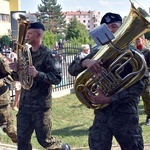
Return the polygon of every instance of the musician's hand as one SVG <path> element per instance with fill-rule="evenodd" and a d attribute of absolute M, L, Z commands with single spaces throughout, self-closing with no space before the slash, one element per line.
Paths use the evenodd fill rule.
<path fill-rule="evenodd" d="M 9 65 L 9 67 L 12 71 L 17 72 L 18 70 L 18 64 L 16 58 L 14 58 L 14 62 L 10 62 Z"/>
<path fill-rule="evenodd" d="M 90 97 L 94 104 L 108 104 L 112 102 L 112 101 L 110 97 L 106 97 L 102 92 L 101 90 L 96 91 L 98 92 L 98 95 L 94 95 L 90 92 L 88 93 Z"/>
<path fill-rule="evenodd" d="M 86 68 L 89 69 L 93 74 L 98 75 L 100 76 L 102 72 L 103 68 L 102 70 L 102 64 L 103 64 L 100 60 L 96 60 L 86 59 L 82 62 L 82 66 L 84 67 L 88 67 Z"/>
<path fill-rule="evenodd" d="M 35 77 L 38 75 L 38 72 L 34 66 L 29 66 L 28 69 L 28 75 Z"/>

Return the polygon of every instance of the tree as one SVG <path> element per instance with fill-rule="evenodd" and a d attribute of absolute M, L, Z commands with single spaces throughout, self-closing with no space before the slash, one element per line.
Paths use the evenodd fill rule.
<path fill-rule="evenodd" d="M 145 35 L 146 39 L 150 40 L 150 32 L 147 32 Z"/>
<path fill-rule="evenodd" d="M 43 40 L 43 44 L 48 47 L 51 48 L 53 48 L 54 44 L 56 40 L 56 36 L 52 33 L 47 30 L 44 35 Z"/>
<path fill-rule="evenodd" d="M 88 44 L 86 43 L 90 44 L 94 44 L 94 42 L 90 37 L 88 31 L 85 26 L 81 23 L 75 18 L 72 18 L 71 22 L 68 24 L 66 35 L 66 40 L 72 41 L 76 42 L 74 41 L 84 44 Z"/>
<path fill-rule="evenodd" d="M 5 46 L 9 46 L 11 42 L 11 40 L 9 36 L 5 35 L 3 35 L 0 40 L 0 43 L 1 47 Z"/>
<path fill-rule="evenodd" d="M 66 28 L 65 16 L 63 14 L 61 10 L 62 10 L 61 5 L 57 4 L 56 0 L 41 0 L 42 4 L 38 5 L 38 9 L 40 14 L 39 18 L 38 18 L 40 22 L 41 22 L 45 25 L 46 29 L 50 31 L 55 34 L 58 33 L 56 34 L 60 33 L 64 33 Z"/>

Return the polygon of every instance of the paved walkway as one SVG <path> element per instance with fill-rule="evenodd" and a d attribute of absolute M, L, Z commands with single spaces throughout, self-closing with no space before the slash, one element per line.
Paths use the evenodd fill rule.
<path fill-rule="evenodd" d="M 17 147 L 13 145 L 4 144 L 0 143 L 0 150 L 17 150 Z M 70 150 L 89 150 L 89 148 L 73 148 Z M 113 146 L 111 150 L 122 150 L 117 146 Z M 145 145 L 145 146 L 144 150 L 150 150 L 150 145 Z M 36 150 L 38 149 L 34 149 L 32 150 Z"/>

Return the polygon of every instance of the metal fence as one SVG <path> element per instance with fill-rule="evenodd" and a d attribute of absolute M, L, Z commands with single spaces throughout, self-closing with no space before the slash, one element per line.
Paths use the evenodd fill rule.
<path fill-rule="evenodd" d="M 65 45 L 63 48 L 64 49 L 58 50 L 60 55 L 62 56 L 62 61 L 58 62 L 60 63 L 60 67 L 62 71 L 62 80 L 60 84 L 54 86 L 53 91 L 54 92 L 61 91 L 59 90 L 69 89 L 73 87 L 73 82 L 74 84 L 75 77 L 71 76 L 72 75 L 69 75 L 68 71 L 68 67 L 70 64 L 74 59 L 77 55 L 79 55 L 82 49 L 78 45 L 66 44 Z M 15 92 L 13 84 L 10 87 L 10 94 L 12 101 L 14 100 Z M 2 50 L 1 53 L 7 57 L 9 55 L 10 51 L 6 50 Z"/>
<path fill-rule="evenodd" d="M 73 82 L 74 84 L 75 77 L 74 77 L 70 75 L 69 76 L 68 69 L 68 68 L 70 64 L 74 59 L 77 55 L 79 55 L 82 49 L 80 49 L 82 48 L 76 45 L 67 44 L 62 50 L 59 50 L 59 52 L 62 56 L 63 57 L 63 61 L 60 64 L 60 65 L 62 72 L 62 80 L 60 84 L 55 86 L 53 90 L 54 92 L 59 91 L 65 89 L 69 89 L 73 87 Z"/>

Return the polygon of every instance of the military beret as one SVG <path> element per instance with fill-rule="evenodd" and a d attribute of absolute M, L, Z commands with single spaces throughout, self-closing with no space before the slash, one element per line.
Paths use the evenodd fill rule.
<path fill-rule="evenodd" d="M 106 13 L 102 18 L 100 24 L 107 23 L 105 24 L 115 23 L 113 22 L 118 22 L 122 23 L 122 19 L 120 15 L 118 14 L 112 13 L 108 12 L 110 13 Z"/>
<path fill-rule="evenodd" d="M 34 22 L 33 24 L 32 22 L 28 28 L 29 29 L 43 29 L 41 30 L 45 31 L 45 28 L 43 24 L 39 22 Z"/>

